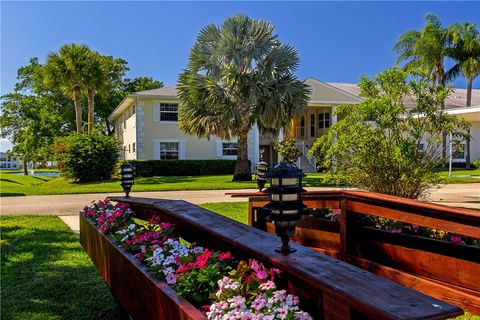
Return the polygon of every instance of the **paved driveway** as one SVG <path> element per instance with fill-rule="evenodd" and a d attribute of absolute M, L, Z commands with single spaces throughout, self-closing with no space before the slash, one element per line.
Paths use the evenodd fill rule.
<path fill-rule="evenodd" d="M 104 199 L 108 196 L 119 196 L 124 195 L 121 193 L 101 193 L 97 194 L 52 195 L 42 196 L 32 196 L 4 197 L 0 198 L 0 214 L 25 214 L 48 215 L 78 215 L 78 212 L 86 205 L 93 201 Z M 247 190 L 214 190 L 192 191 L 137 192 L 132 192 L 132 196 L 163 199 L 182 199 L 196 204 L 200 204 L 210 202 L 224 202 L 247 201 L 247 198 L 234 198 L 224 194 L 227 192 L 253 192 L 257 191 L 253 189 Z M 480 184 L 454 184 L 446 185 L 433 192 L 430 197 L 432 202 L 448 205 L 480 209 Z M 335 188 L 306 188 L 309 190 L 331 190 Z"/>

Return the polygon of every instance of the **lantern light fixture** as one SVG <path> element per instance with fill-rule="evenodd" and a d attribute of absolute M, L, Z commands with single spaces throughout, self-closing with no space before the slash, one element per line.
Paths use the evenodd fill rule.
<path fill-rule="evenodd" d="M 124 162 L 121 166 L 121 185 L 123 189 L 126 194 L 126 197 L 129 197 L 129 194 L 134 183 L 134 169 L 133 165 L 127 162 Z"/>
<path fill-rule="evenodd" d="M 257 184 L 259 191 L 262 191 L 266 183 L 267 179 L 265 176 L 268 172 L 269 171 L 269 167 L 268 163 L 264 161 L 261 161 L 257 163 L 256 168 L 256 174 L 255 176 Z"/>
<path fill-rule="evenodd" d="M 305 175 L 302 170 L 297 167 L 292 163 L 282 162 L 273 167 L 265 176 L 265 178 L 271 178 L 271 186 L 264 191 L 270 195 L 270 202 L 262 208 L 270 213 L 266 219 L 274 223 L 276 234 L 281 238 L 282 246 L 275 251 L 285 254 L 297 251 L 289 246 L 290 238 L 294 236 L 295 227 L 298 221 L 302 219 L 303 210 L 307 206 L 303 205 L 302 194 L 306 190 L 302 188 L 302 179 Z"/>

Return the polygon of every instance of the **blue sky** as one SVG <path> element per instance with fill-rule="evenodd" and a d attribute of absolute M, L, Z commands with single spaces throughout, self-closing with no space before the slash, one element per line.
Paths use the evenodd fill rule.
<path fill-rule="evenodd" d="M 424 23 L 424 15 L 429 12 L 437 14 L 445 25 L 457 22 L 480 22 L 480 2 L 314 2 L 84 2 L 9 2 L 1 1 L 1 95 L 10 92 L 16 80 L 16 70 L 32 57 L 38 57 L 42 63 L 48 53 L 57 50 L 64 43 L 84 43 L 103 54 L 122 58 L 128 61 L 130 69 L 128 77 L 150 76 L 162 81 L 167 85 L 175 84 L 179 71 L 186 65 L 189 51 L 200 29 L 210 23 L 221 24 L 224 19 L 237 13 L 245 13 L 255 18 L 268 20 L 275 24 L 277 33 L 283 42 L 293 45 L 300 53 L 300 65 L 297 73 L 300 78 L 314 77 L 326 82 L 357 82 L 363 74 L 371 76 L 388 68 L 394 64 L 395 58 L 392 47 L 399 35 L 410 29 L 420 29 Z M 458 87 L 465 87 L 466 83 L 462 78 L 453 83 Z M 476 79 L 475 87 L 480 88 L 480 80 Z"/>

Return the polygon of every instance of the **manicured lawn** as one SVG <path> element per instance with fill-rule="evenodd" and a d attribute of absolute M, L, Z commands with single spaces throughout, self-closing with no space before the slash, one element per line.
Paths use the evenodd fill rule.
<path fill-rule="evenodd" d="M 2 233 L 1 246 L 1 318 L 15 320 L 32 319 L 128 319 L 124 313 L 119 309 L 103 280 L 99 275 L 90 259 L 84 252 L 76 236 L 58 217 L 44 216 L 0 216 Z"/>
<path fill-rule="evenodd" d="M 227 217 L 245 224 L 248 224 L 248 202 L 225 202 L 223 203 L 207 203 L 200 205 L 202 207 L 222 215 Z"/>
<path fill-rule="evenodd" d="M 123 192 L 118 180 L 109 180 L 100 182 L 82 183 L 75 183 L 65 180 L 65 178 L 37 177 L 8 174 L 1 172 L 0 196 L 34 195 L 63 194 L 118 192 Z M 134 192 L 151 191 L 188 190 L 241 189 L 256 188 L 256 184 L 254 180 L 247 182 L 232 182 L 232 175 L 218 175 L 216 176 L 173 176 L 151 177 L 140 177 L 135 179 L 135 184 L 132 189 Z M 322 174 L 314 173 L 308 175 L 305 179 L 305 186 L 322 186 Z"/>
<path fill-rule="evenodd" d="M 448 178 L 448 170 L 443 169 L 438 171 L 443 182 L 448 184 L 463 183 L 480 183 L 480 169 L 468 170 L 463 169 L 453 168 L 451 178 Z"/>

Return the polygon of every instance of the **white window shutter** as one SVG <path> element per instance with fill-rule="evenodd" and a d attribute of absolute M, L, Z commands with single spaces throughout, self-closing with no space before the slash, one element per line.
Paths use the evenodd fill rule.
<path fill-rule="evenodd" d="M 186 151 L 185 140 L 181 140 L 180 142 L 179 140 L 179 160 L 185 160 L 186 156 Z"/>
<path fill-rule="evenodd" d="M 222 141 L 220 140 L 216 140 L 216 153 L 217 157 L 222 157 L 223 153 L 222 146 Z"/>
<path fill-rule="evenodd" d="M 160 103 L 158 102 L 153 102 L 153 120 L 156 121 L 160 121 Z"/>
<path fill-rule="evenodd" d="M 160 160 L 160 142 L 158 141 L 153 141 L 153 159 L 156 160 Z"/>

